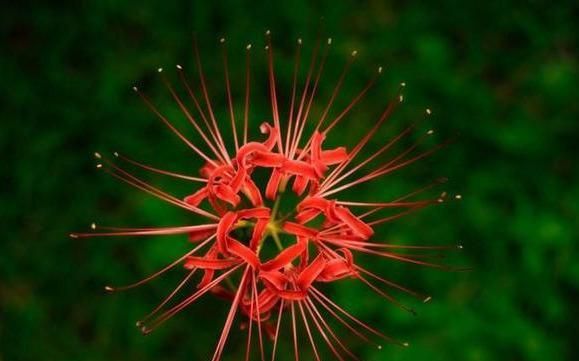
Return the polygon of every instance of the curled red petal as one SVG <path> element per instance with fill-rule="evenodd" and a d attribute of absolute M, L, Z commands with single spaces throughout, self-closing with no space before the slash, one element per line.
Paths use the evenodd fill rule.
<path fill-rule="evenodd" d="M 184 266 L 187 269 L 191 269 L 196 268 L 217 270 L 226 269 L 236 265 L 240 263 L 240 259 L 222 259 L 199 257 L 195 257 L 191 256 L 186 259 Z"/>
<path fill-rule="evenodd" d="M 374 233 L 372 228 L 350 212 L 347 208 L 343 207 L 335 207 L 336 216 L 350 228 L 354 234 L 360 237 L 365 240 L 371 237 Z"/>
<path fill-rule="evenodd" d="M 215 194 L 217 198 L 228 203 L 233 207 L 237 207 L 237 206 L 241 200 L 241 199 L 236 193 L 230 186 L 223 184 L 222 184 L 215 186 L 213 189 Z"/>
<path fill-rule="evenodd" d="M 257 151 L 254 155 L 250 162 L 252 165 L 262 167 L 270 168 L 275 167 L 279 167 L 283 166 L 283 165 L 286 160 L 285 155 L 271 152 Z"/>
<path fill-rule="evenodd" d="M 299 237 L 303 237 L 311 239 L 318 237 L 318 231 L 312 228 L 304 226 L 304 225 L 292 222 L 285 222 L 282 227 L 285 232 L 290 233 Z"/>
<path fill-rule="evenodd" d="M 262 134 L 268 134 L 268 138 L 263 143 L 264 146 L 270 150 L 273 148 L 276 142 L 278 135 L 279 130 L 275 127 L 272 127 L 269 123 L 265 122 L 260 125 L 260 130 Z"/>
<path fill-rule="evenodd" d="M 237 153 L 236 157 L 236 161 L 239 167 L 245 167 L 247 162 L 251 159 L 254 153 L 259 152 L 268 152 L 269 148 L 262 144 L 257 142 L 251 142 L 242 146 Z"/>
<path fill-rule="evenodd" d="M 279 253 L 276 257 L 266 262 L 261 265 L 261 270 L 265 271 L 265 272 L 282 268 L 283 267 L 290 263 L 299 256 L 301 255 L 304 250 L 307 246 L 307 242 L 299 242 L 296 244 L 286 248 Z"/>
<path fill-rule="evenodd" d="M 312 283 L 316 280 L 326 266 L 327 262 L 323 255 L 320 254 L 300 273 L 297 279 L 296 283 L 300 290 L 307 290 Z"/>
<path fill-rule="evenodd" d="M 234 212 L 228 212 L 224 214 L 219 223 L 216 231 L 217 237 L 217 243 L 220 253 L 227 254 L 228 240 L 228 235 L 230 231 L 232 226 L 234 225 L 237 220 L 237 214 Z"/>
<path fill-rule="evenodd" d="M 311 208 L 312 209 L 306 209 L 297 213 L 295 217 L 296 221 L 302 224 L 304 224 L 312 220 L 320 214 L 321 212 L 320 210 Z"/>
<path fill-rule="evenodd" d="M 228 240 L 227 248 L 230 253 L 236 255 L 248 264 L 253 268 L 258 268 L 260 264 L 259 259 L 255 252 L 248 247 L 244 245 L 238 241 L 230 237 Z"/>
<path fill-rule="evenodd" d="M 266 271 L 268 272 L 262 270 L 259 274 L 260 279 L 262 279 L 266 285 L 270 286 L 270 287 L 275 289 L 280 290 L 284 289 L 288 281 L 287 276 L 283 273 L 276 270 Z"/>
<path fill-rule="evenodd" d="M 193 194 L 185 197 L 184 202 L 195 207 L 196 207 L 207 197 L 208 193 L 208 188 L 204 187 Z"/>
<path fill-rule="evenodd" d="M 332 150 L 326 150 L 322 151 L 320 156 L 320 160 L 323 164 L 328 165 L 338 164 L 346 161 L 349 157 L 345 147 L 339 147 Z"/>
<path fill-rule="evenodd" d="M 309 182 L 309 179 L 305 177 L 300 176 L 296 176 L 293 183 L 292 188 L 292 190 L 298 195 L 302 195 L 305 190 Z"/>
<path fill-rule="evenodd" d="M 265 207 L 258 207 L 254 208 L 241 210 L 237 213 L 240 220 L 241 219 L 255 218 L 259 219 L 264 218 L 269 218 L 271 214 L 271 212 L 269 208 Z"/>
<path fill-rule="evenodd" d="M 283 172 L 294 175 L 298 175 L 310 179 L 318 179 L 318 176 L 313 166 L 303 161 L 293 160 L 286 160 L 281 168 Z"/>
<path fill-rule="evenodd" d="M 253 231 L 252 237 L 250 241 L 250 249 L 255 250 L 258 246 L 260 241 L 262 240 L 269 222 L 269 218 L 260 218 L 255 225 Z"/>
<path fill-rule="evenodd" d="M 263 204 L 263 200 L 260 192 L 259 189 L 252 180 L 248 178 L 244 183 L 243 188 L 242 186 L 242 191 L 246 196 L 254 207 L 260 206 Z"/>
<path fill-rule="evenodd" d="M 267 184 L 266 188 L 266 192 L 265 194 L 268 199 L 272 200 L 276 197 L 279 187 L 283 175 L 278 169 L 274 169 Z"/>
<path fill-rule="evenodd" d="M 194 243 L 205 240 L 206 239 L 210 236 L 215 234 L 215 229 L 211 230 L 202 230 L 191 232 L 188 235 L 188 240 L 193 243 Z"/>

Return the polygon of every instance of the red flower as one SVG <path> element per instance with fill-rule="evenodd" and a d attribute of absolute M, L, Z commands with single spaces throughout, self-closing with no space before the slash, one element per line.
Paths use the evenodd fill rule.
<path fill-rule="evenodd" d="M 135 87 L 136 92 L 169 129 L 207 163 L 200 169 L 200 177 L 188 176 L 151 167 L 115 153 L 115 161 L 107 160 L 97 153 L 98 166 L 118 178 L 155 196 L 207 219 L 207 224 L 164 228 L 125 228 L 99 227 L 103 232 L 71 234 L 75 237 L 184 234 L 195 247 L 182 257 L 158 272 L 134 284 L 124 287 L 106 287 L 110 291 L 130 288 L 143 284 L 181 263 L 188 275 L 164 301 L 137 324 L 146 334 L 208 292 L 230 301 L 231 306 L 213 357 L 219 361 L 236 316 L 242 319 L 242 328 L 247 329 L 247 359 L 250 354 L 252 336 L 257 328 L 261 358 L 265 357 L 264 333 L 273 341 L 272 352 L 275 357 L 283 315 L 289 312 L 296 361 L 299 357 L 298 330 L 302 324 L 315 356 L 319 360 L 315 336 L 316 331 L 337 359 L 357 358 L 336 335 L 326 318 L 331 316 L 362 340 L 373 343 L 369 336 L 377 336 L 400 344 L 359 320 L 320 291 L 319 284 L 336 282 L 346 278 L 358 279 L 391 302 L 410 311 L 376 283 L 408 293 L 425 301 L 430 299 L 371 272 L 357 263 L 353 253 L 359 252 L 432 267 L 448 267 L 427 261 L 424 254 L 407 254 L 407 250 L 441 249 L 446 247 L 404 246 L 370 240 L 376 226 L 441 201 L 444 195 L 435 199 L 409 200 L 437 183 L 390 202 L 369 203 L 344 201 L 330 197 L 347 189 L 383 176 L 432 154 L 443 145 L 413 156 L 416 144 L 361 176 L 351 177 L 411 132 L 412 126 L 395 137 L 371 156 L 353 165 L 354 161 L 402 99 L 401 95 L 390 102 L 376 123 L 349 153 L 344 147 L 329 149 L 322 144 L 329 133 L 358 103 L 374 83 L 374 79 L 326 126 L 328 114 L 356 52 L 352 55 L 321 117 L 315 121 L 313 133 L 306 137 L 306 126 L 331 40 L 318 60 L 320 49 L 316 45 L 301 97 L 297 94 L 296 83 L 301 45 L 299 40 L 289 114 L 286 122 L 280 119 L 273 66 L 273 53 L 268 32 L 267 59 L 273 122 L 261 124 L 262 141 L 248 141 L 249 72 L 250 46 L 247 47 L 247 77 L 243 129 L 241 133 L 234 115 L 226 55 L 224 59 L 227 97 L 230 111 L 233 145 L 227 146 L 211 106 L 198 53 L 196 57 L 202 100 L 193 91 L 181 66 L 177 66 L 178 74 L 198 113 L 194 116 L 170 83 L 162 76 L 173 98 L 202 139 L 208 151 L 203 150 L 189 140 Z M 199 189 L 181 200 L 143 181 L 123 168 L 123 162 L 151 171 L 200 183 Z M 165 307 L 196 273 L 200 273 L 196 292 L 171 307 Z M 300 199 L 295 209 L 281 210 L 283 192 L 292 192 Z M 258 184 L 253 172 L 261 167 L 271 174 L 266 184 Z M 370 218 L 387 207 L 402 210 L 387 217 Z M 261 250 L 275 244 L 276 251 L 267 255 Z M 369 210 L 361 214 L 355 210 L 362 207 Z"/>

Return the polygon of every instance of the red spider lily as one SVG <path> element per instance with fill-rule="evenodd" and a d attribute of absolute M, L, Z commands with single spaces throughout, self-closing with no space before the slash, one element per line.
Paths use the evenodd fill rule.
<path fill-rule="evenodd" d="M 319 41 L 314 50 L 301 95 L 297 91 L 297 78 L 302 42 L 298 43 L 288 118 L 282 122 L 278 106 L 272 48 L 268 31 L 266 48 L 272 121 L 260 124 L 261 140 L 248 141 L 250 81 L 250 46 L 247 47 L 246 81 L 242 132 L 234 114 L 225 43 L 222 38 L 225 81 L 233 145 L 228 147 L 213 111 L 196 45 L 195 56 L 201 96 L 193 90 L 182 67 L 177 65 L 177 73 L 196 110 L 195 115 L 159 69 L 163 81 L 174 99 L 205 145 L 196 145 L 183 135 L 138 88 L 133 88 L 150 109 L 172 132 L 206 162 L 197 177 L 161 170 L 115 153 L 112 161 L 96 153 L 100 167 L 115 177 L 159 198 L 207 219 L 207 224 L 160 228 L 134 228 L 100 227 L 101 232 L 75 233 L 72 237 L 114 236 L 185 235 L 195 247 L 177 260 L 141 281 L 122 287 L 106 287 L 110 291 L 133 288 L 149 281 L 180 264 L 188 271 L 186 277 L 152 312 L 136 324 L 147 334 L 181 310 L 209 292 L 232 303 L 212 359 L 220 360 L 235 319 L 241 317 L 241 327 L 247 330 L 246 360 L 249 356 L 256 327 L 261 360 L 265 359 L 265 338 L 272 340 L 271 359 L 275 358 L 283 317 L 288 314 L 296 360 L 299 360 L 298 333 L 304 329 L 316 360 L 320 359 L 316 337 L 321 338 L 337 359 L 357 358 L 340 339 L 326 318 L 330 316 L 363 341 L 375 344 L 371 337 L 406 345 L 390 338 L 358 319 L 333 301 L 320 290 L 320 284 L 337 282 L 348 277 L 359 280 L 372 290 L 403 309 L 415 312 L 402 304 L 384 288 L 396 289 L 426 301 L 430 299 L 373 273 L 356 263 L 354 253 L 364 253 L 404 262 L 445 269 L 450 267 L 429 261 L 430 253 L 407 253 L 454 248 L 443 246 L 405 246 L 371 240 L 375 226 L 443 201 L 445 194 L 433 199 L 412 200 L 416 196 L 435 186 L 439 181 L 392 201 L 371 203 L 338 200 L 329 196 L 393 172 L 430 155 L 446 143 L 416 155 L 417 143 L 362 175 L 353 176 L 412 132 L 413 127 L 409 127 L 367 158 L 352 164 L 403 98 L 401 94 L 390 102 L 375 124 L 349 152 L 343 147 L 328 149 L 323 144 L 330 131 L 344 119 L 374 84 L 374 78 L 360 92 L 333 120 L 327 117 L 356 53 L 348 61 L 321 116 L 317 119 L 310 135 L 305 135 L 310 112 L 317 90 L 331 40 L 321 49 Z M 123 164 L 202 184 L 197 191 L 182 198 L 171 195 L 130 173 Z M 197 272 L 202 273 L 195 292 L 170 307 L 166 307 Z M 301 199 L 296 207 L 285 214 L 278 208 L 284 192 L 292 192 Z M 253 172 L 261 167 L 271 175 L 265 184 L 257 183 Z M 385 209 L 400 210 L 393 215 L 369 219 Z M 268 244 L 275 244 L 276 250 L 272 257 L 261 250 Z M 356 212 L 360 208 L 368 209 L 363 213 Z"/>

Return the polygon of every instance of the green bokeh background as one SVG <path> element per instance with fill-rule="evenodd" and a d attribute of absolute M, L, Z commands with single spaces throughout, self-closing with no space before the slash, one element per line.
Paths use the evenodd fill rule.
<path fill-rule="evenodd" d="M 153 69 L 163 65 L 172 79 L 175 62 L 192 68 L 191 33 L 197 32 L 218 116 L 227 122 L 218 40 L 223 34 L 228 40 L 235 96 L 241 94 L 244 44 L 255 43 L 254 91 L 252 99 L 252 122 L 270 119 L 262 48 L 264 30 L 271 28 L 276 48 L 276 68 L 282 105 L 288 100 L 295 38 L 301 36 L 310 50 L 323 15 L 324 33 L 335 39 L 314 112 L 319 113 L 348 54 L 355 48 L 360 53 L 333 115 L 357 92 L 380 63 L 387 71 L 366 100 L 331 134 L 328 145 L 352 144 L 370 127 L 389 98 L 395 96 L 399 82 L 406 81 L 405 102 L 370 148 L 374 149 L 410 123 L 424 118 L 424 107 L 433 108 L 434 116 L 419 123 L 420 133 L 434 127 L 436 134 L 424 147 L 456 136 L 457 141 L 431 159 L 377 182 L 361 186 L 345 199 L 387 200 L 444 175 L 451 180 L 440 190 L 463 194 L 463 200 L 427 210 L 381 227 L 379 237 L 414 244 L 463 244 L 464 250 L 449 257 L 449 263 L 474 267 L 469 273 L 449 273 L 371 258 L 359 259 L 372 270 L 434 296 L 426 306 L 401 294 L 401 299 L 418 310 L 418 317 L 406 314 L 351 280 L 328 289 L 333 298 L 361 318 L 412 345 L 408 349 L 386 344 L 381 351 L 343 335 L 362 360 L 578 360 L 576 341 L 579 271 L 577 237 L 579 230 L 578 110 L 577 25 L 579 10 L 576 2 L 453 2 L 401 4 L 395 1 L 368 1 L 277 2 L 269 5 L 238 1 L 176 2 L 88 1 L 53 4 L 38 1 L 4 4 L 0 24 L 2 43 L 0 101 L 1 127 L 0 360 L 209 360 L 225 316 L 226 303 L 209 299 L 199 302 L 145 338 L 132 326 L 178 281 L 181 270 L 135 291 L 106 296 L 102 285 L 128 283 L 164 265 L 188 248 L 182 238 L 72 240 L 66 236 L 70 231 L 86 229 L 91 222 L 116 225 L 164 225 L 200 222 L 187 214 L 124 185 L 95 170 L 92 154 L 96 149 L 107 154 L 116 150 L 167 168 L 194 173 L 200 162 L 149 113 L 129 88 L 136 82 L 173 117 L 179 115 Z M 241 360 L 244 333 L 235 328 L 224 360 Z M 194 189 L 189 185 L 146 175 L 181 197 Z M 287 342 L 283 341 L 280 360 L 291 360 Z M 312 359 L 303 338 L 304 360 Z"/>

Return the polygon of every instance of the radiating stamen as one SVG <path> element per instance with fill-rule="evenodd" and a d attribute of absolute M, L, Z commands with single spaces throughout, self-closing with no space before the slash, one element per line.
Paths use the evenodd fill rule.
<path fill-rule="evenodd" d="M 317 361 L 321 361 L 315 344 L 315 340 L 314 339 L 307 320 L 301 301 L 298 301 L 297 303 L 303 323 L 305 327 L 308 338 L 312 347 L 313 352 L 315 357 Z"/>
<path fill-rule="evenodd" d="M 193 45 L 194 49 L 194 53 L 196 61 L 201 88 L 206 104 L 207 109 L 211 119 L 215 133 L 218 139 L 218 144 L 221 150 L 223 155 L 226 159 L 229 164 L 231 164 L 231 160 L 228 153 L 224 142 L 219 129 L 213 110 L 205 82 L 205 78 L 198 49 L 196 39 L 194 39 Z"/>
<path fill-rule="evenodd" d="M 201 136 L 206 143 L 211 149 L 216 156 L 224 162 L 225 160 L 222 155 L 209 140 L 204 132 L 200 127 L 192 115 L 184 104 L 182 100 L 176 92 L 171 84 L 165 76 L 161 73 L 161 78 L 164 84 L 168 89 L 173 98 L 178 105 L 182 112 L 189 121 L 194 127 Z M 181 68 L 178 72 L 182 77 L 182 82 L 184 79 L 184 74 Z M 216 144 L 219 144 L 216 139 Z M 205 121 L 207 125 L 207 121 L 205 120 Z M 194 95 L 191 96 L 194 98 Z"/>
<path fill-rule="evenodd" d="M 246 47 L 246 75 L 245 98 L 244 115 L 243 144 L 247 144 L 248 140 L 248 121 L 249 111 L 250 89 L 250 62 L 251 58 L 250 56 L 250 52 L 252 45 L 248 44 Z"/>
<path fill-rule="evenodd" d="M 169 171 L 164 170 L 147 165 L 139 162 L 120 154 L 116 151 L 114 154 L 115 157 L 136 166 L 147 170 L 153 172 L 173 177 L 187 180 L 206 183 L 207 179 L 203 178 L 190 176 Z"/>
<path fill-rule="evenodd" d="M 194 302 L 218 284 L 242 266 L 242 264 L 238 264 L 240 265 L 235 266 L 221 275 L 217 277 L 212 281 L 205 286 L 196 291 L 195 293 L 177 305 L 168 310 L 161 315 L 156 318 L 148 325 L 144 322 L 138 323 L 138 326 L 144 334 L 148 334 L 176 314 L 189 305 Z"/>
<path fill-rule="evenodd" d="M 288 120 L 288 124 L 286 128 L 287 132 L 286 135 L 285 150 L 285 154 L 287 158 L 289 156 L 290 140 L 292 136 L 292 126 L 294 115 L 296 95 L 298 72 L 300 66 L 301 54 L 302 43 L 301 39 L 298 39 L 296 49 L 295 55 L 293 76 L 292 87 L 292 92 L 290 104 Z"/>
<path fill-rule="evenodd" d="M 220 42 L 222 45 L 222 53 L 224 69 L 224 73 L 226 88 L 227 97 L 230 116 L 231 120 L 231 124 L 236 153 L 239 148 L 239 144 L 237 134 L 235 118 L 233 106 L 233 102 L 231 92 L 230 80 L 229 75 L 227 51 L 226 42 L 224 38 L 220 38 Z"/>
<path fill-rule="evenodd" d="M 272 350 L 272 356 L 271 361 L 275 361 L 275 358 L 277 349 L 277 345 L 280 332 L 280 326 L 281 324 L 285 300 L 283 298 L 280 302 L 279 310 L 278 312 L 276 328 Z"/>
<path fill-rule="evenodd" d="M 216 165 L 214 161 L 206 155 L 185 137 L 182 133 L 178 131 L 166 117 L 160 113 L 157 109 L 151 102 L 143 93 L 139 91 L 137 87 L 133 87 L 134 91 L 138 94 L 150 110 L 174 133 L 188 146 L 196 152 L 200 156 L 205 160 L 210 163 Z"/>
<path fill-rule="evenodd" d="M 335 86 L 329 100 L 327 105 L 324 110 L 317 123 L 312 134 L 316 132 L 320 129 L 324 122 L 342 86 L 344 80 L 347 74 L 350 67 L 354 61 L 355 57 L 349 57 Z M 307 152 L 311 143 L 311 136 L 308 141 L 304 147 L 304 152 L 299 155 L 298 159 L 301 159 Z"/>
<path fill-rule="evenodd" d="M 303 90 L 302 92 L 297 114 L 295 119 L 294 126 L 292 133 L 292 139 L 290 143 L 290 153 L 288 154 L 292 160 L 295 153 L 295 149 L 297 149 L 297 138 L 298 130 L 300 126 L 300 121 L 309 89 L 312 76 L 314 72 L 315 66 L 317 62 L 318 53 L 320 45 L 320 39 L 318 38 L 311 57 L 310 64 L 306 77 L 306 79 Z"/>
<path fill-rule="evenodd" d="M 304 305 L 309 315 L 317 329 L 319 334 L 320 334 L 330 350 L 338 360 L 343 361 L 344 361 L 344 358 L 339 354 L 334 345 L 327 335 L 324 329 L 311 309 L 306 301 L 304 301 L 299 303 Z"/>
<path fill-rule="evenodd" d="M 301 140 L 302 135 L 305 127 L 312 104 L 318 88 L 320 79 L 323 73 L 324 67 L 326 62 L 329 49 L 331 42 L 328 42 L 325 47 L 318 69 L 314 82 L 307 106 L 301 120 L 300 119 L 301 124 L 294 144 L 294 148 L 290 154 L 291 158 L 293 158 Z"/>
<path fill-rule="evenodd" d="M 236 313 L 241 297 L 245 290 L 247 277 L 250 271 L 250 266 L 248 265 L 245 269 L 237 292 L 232 303 L 232 305 L 229 312 L 217 346 L 213 357 L 212 361 L 217 361 L 221 359 L 221 356 L 233 322 L 234 317 Z"/>
<path fill-rule="evenodd" d="M 355 323 L 362 327 L 369 332 L 389 342 L 397 344 L 403 346 L 403 343 L 385 335 L 363 322 L 358 319 L 346 311 L 314 287 L 311 287 L 311 291 L 321 299 L 326 302 L 336 310 Z"/>
<path fill-rule="evenodd" d="M 168 202 L 177 206 L 209 218 L 219 220 L 217 216 L 197 207 L 188 204 L 152 186 L 129 173 L 111 162 L 107 162 L 107 165 L 111 167 L 111 169 L 105 169 L 105 171 L 115 177 L 131 185 Z"/>
<path fill-rule="evenodd" d="M 280 153 L 284 153 L 282 139 L 282 130 L 280 124 L 278 105 L 276 89 L 275 75 L 274 71 L 273 52 L 271 41 L 271 34 L 268 29 L 266 32 L 266 39 L 268 46 L 266 47 L 268 58 L 268 74 L 269 80 L 270 96 L 272 108 L 274 126 L 277 128 L 277 145 Z"/>

